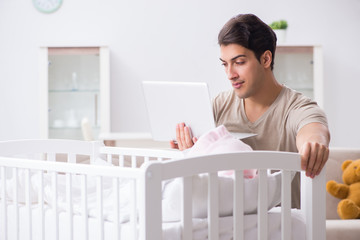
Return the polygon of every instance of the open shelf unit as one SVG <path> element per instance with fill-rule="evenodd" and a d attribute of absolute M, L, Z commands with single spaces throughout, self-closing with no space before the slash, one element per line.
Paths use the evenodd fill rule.
<path fill-rule="evenodd" d="M 276 51 L 274 65 L 274 75 L 279 82 L 293 89 L 298 91 L 315 100 L 321 108 L 323 106 L 323 90 L 324 86 L 323 81 L 323 62 L 322 47 L 314 45 L 278 45 Z"/>
<path fill-rule="evenodd" d="M 42 138 L 79 139 L 83 139 L 81 123 L 86 121 L 90 124 L 93 138 L 96 140 L 101 132 L 109 132 L 110 126 L 109 61 L 109 51 L 108 47 L 40 47 L 39 59 L 41 86 L 41 134 Z"/>

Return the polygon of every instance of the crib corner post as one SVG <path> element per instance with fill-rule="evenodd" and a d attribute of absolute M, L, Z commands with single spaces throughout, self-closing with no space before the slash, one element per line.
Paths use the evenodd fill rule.
<path fill-rule="evenodd" d="M 145 240 L 162 240 L 162 174 L 161 163 L 155 162 L 148 163 L 143 174 L 140 180 L 140 188 L 141 193 L 140 200 L 140 211 L 139 215 L 140 219 L 140 239 Z"/>
<path fill-rule="evenodd" d="M 102 147 L 105 145 L 102 142 L 98 141 L 94 141 L 90 142 L 92 143 L 92 155 L 90 157 L 90 162 L 93 163 L 97 160 L 96 159 L 100 156 L 100 147 Z"/>
<path fill-rule="evenodd" d="M 326 165 L 324 167 L 319 175 L 312 179 L 310 177 L 306 177 L 305 172 L 301 172 L 301 209 L 306 219 L 306 240 L 326 240 L 326 194 L 325 189 L 326 181 L 325 177 L 326 169 Z"/>

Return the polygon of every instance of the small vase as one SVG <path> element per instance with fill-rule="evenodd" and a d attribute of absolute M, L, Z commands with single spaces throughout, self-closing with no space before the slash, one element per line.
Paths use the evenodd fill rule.
<path fill-rule="evenodd" d="M 274 31 L 277 37 L 277 44 L 282 44 L 286 42 L 286 29 L 278 29 L 274 30 Z"/>

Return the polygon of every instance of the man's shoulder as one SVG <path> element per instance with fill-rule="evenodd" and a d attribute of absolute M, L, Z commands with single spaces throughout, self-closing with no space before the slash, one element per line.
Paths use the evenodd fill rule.
<path fill-rule="evenodd" d="M 291 104 L 291 105 L 300 103 L 304 103 L 309 104 L 307 103 L 312 103 L 317 104 L 311 98 L 307 96 L 302 93 L 288 87 L 284 86 L 282 97 L 280 100 L 286 102 L 287 104 Z"/>
<path fill-rule="evenodd" d="M 215 113 L 215 114 L 219 114 L 220 112 L 227 111 L 231 109 L 237 108 L 240 106 L 241 102 L 240 98 L 237 97 L 236 93 L 232 90 L 227 90 L 229 91 L 224 91 L 219 93 L 213 100 L 213 109 Z"/>
<path fill-rule="evenodd" d="M 317 103 L 317 102 L 312 99 L 309 97 L 301 93 L 287 87 L 284 91 L 282 98 L 278 104 L 283 110 L 287 111 L 290 115 L 294 116 L 299 120 L 303 116 L 314 116 L 323 118 L 327 118 L 324 112 L 321 108 Z"/>
<path fill-rule="evenodd" d="M 214 99 L 214 101 L 218 102 L 218 101 L 222 102 L 224 101 L 228 101 L 229 99 L 233 99 L 235 96 L 236 98 L 236 96 L 235 92 L 231 89 L 232 90 L 228 90 L 220 92 Z"/>
<path fill-rule="evenodd" d="M 284 91 L 284 94 L 286 97 L 293 96 L 297 98 L 301 98 L 303 95 L 303 94 L 295 90 L 284 85 L 283 87 Z"/>

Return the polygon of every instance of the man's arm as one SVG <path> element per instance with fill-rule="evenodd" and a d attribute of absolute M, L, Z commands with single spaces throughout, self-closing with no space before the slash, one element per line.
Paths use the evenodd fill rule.
<path fill-rule="evenodd" d="M 329 154 L 329 150 L 330 134 L 328 128 L 324 125 L 320 123 L 310 123 L 301 128 L 298 133 L 296 139 L 296 143 L 298 150 L 301 155 L 301 166 L 303 170 L 306 170 L 306 175 L 312 177 L 312 178 L 319 174 L 326 162 L 328 158 Z"/>

